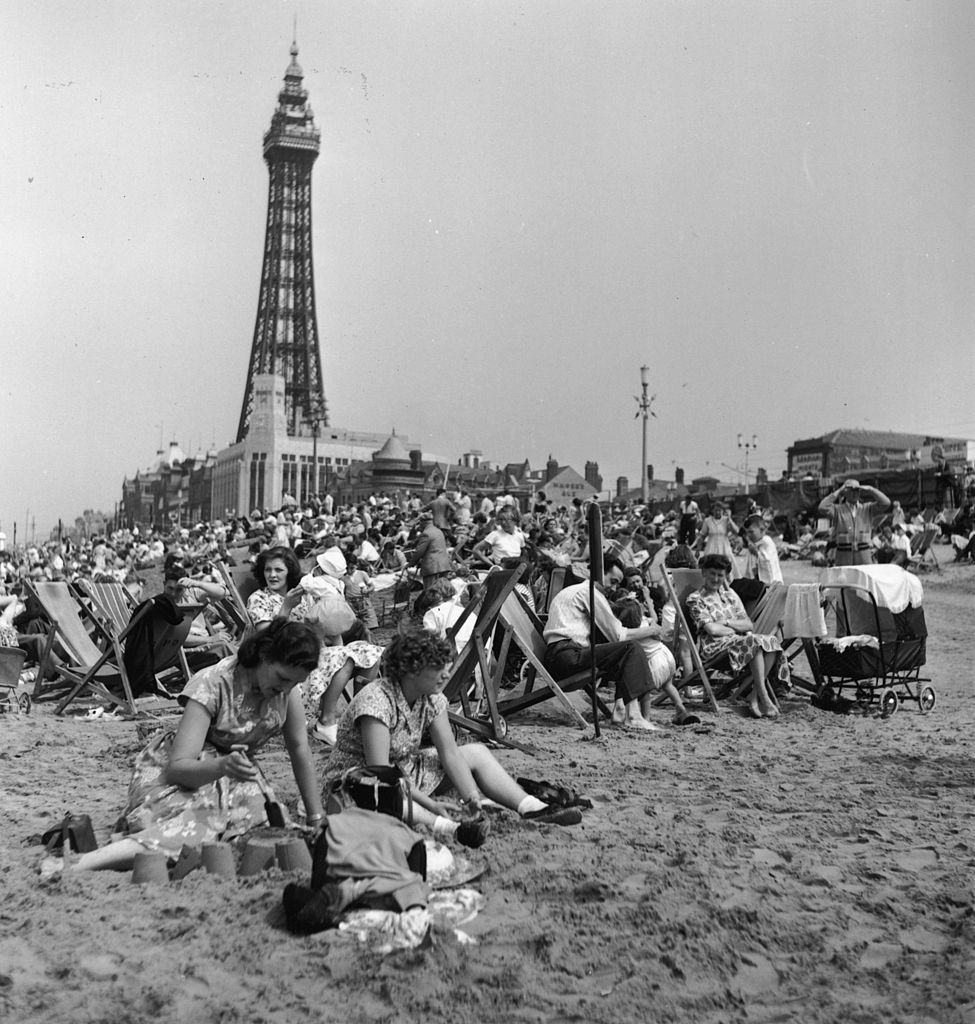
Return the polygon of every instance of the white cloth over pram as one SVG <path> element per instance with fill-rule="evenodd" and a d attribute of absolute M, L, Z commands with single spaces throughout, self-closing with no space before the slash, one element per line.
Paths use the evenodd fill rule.
<path fill-rule="evenodd" d="M 836 567 L 825 572 L 822 582 L 823 587 L 846 585 L 859 587 L 869 592 L 879 606 L 897 615 L 908 607 L 920 607 L 923 599 L 923 587 L 917 576 L 894 564 L 869 565 Z"/>

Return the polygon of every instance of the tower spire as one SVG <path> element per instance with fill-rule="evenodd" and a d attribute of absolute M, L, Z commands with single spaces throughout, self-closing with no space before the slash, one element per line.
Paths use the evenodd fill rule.
<path fill-rule="evenodd" d="M 320 148 L 320 137 L 303 83 L 303 70 L 297 61 L 296 18 L 290 59 L 268 131 L 263 136 L 263 153 L 270 174 L 264 255 L 258 305 L 247 378 L 236 440 L 246 438 L 254 405 L 254 377 L 259 374 L 279 374 L 285 381 L 285 413 L 288 435 L 312 433 L 311 423 L 328 424 L 315 305 L 312 253 L 311 173 Z"/>

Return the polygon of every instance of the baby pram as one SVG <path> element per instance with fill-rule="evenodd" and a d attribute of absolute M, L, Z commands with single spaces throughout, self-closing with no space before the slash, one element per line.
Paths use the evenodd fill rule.
<path fill-rule="evenodd" d="M 920 671 L 925 662 L 927 631 L 922 606 L 923 590 L 917 577 L 895 565 L 864 565 L 834 568 L 825 573 L 821 588 L 833 604 L 836 620 L 836 637 L 818 641 L 816 651 L 822 676 L 832 694 L 839 698 L 844 688 L 852 688 L 858 703 L 869 706 L 877 702 L 882 713 L 889 716 L 907 699 L 916 702 L 920 713 L 927 713 L 935 707 L 936 695 L 929 678 L 921 678 Z"/>

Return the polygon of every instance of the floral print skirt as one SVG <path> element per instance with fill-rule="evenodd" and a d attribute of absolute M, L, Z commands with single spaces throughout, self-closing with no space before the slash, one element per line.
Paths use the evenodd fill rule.
<path fill-rule="evenodd" d="M 127 823 L 128 837 L 137 841 L 148 849 L 164 852 L 175 859 L 184 845 L 196 847 L 207 841 L 234 839 L 255 827 L 267 824 L 265 808 L 265 790 L 272 801 L 274 795 L 266 784 L 264 792 L 258 784 L 224 777 L 195 789 L 187 789 L 165 783 L 164 774 L 169 762 L 175 731 L 168 730 L 150 741 L 137 757 L 129 787 L 127 804 L 123 815 Z M 200 760 L 221 756 L 221 752 L 207 742 L 201 753 Z"/>
<path fill-rule="evenodd" d="M 778 638 L 769 634 L 747 633 L 748 634 L 722 637 L 702 637 L 700 644 L 700 651 L 703 657 L 709 659 L 721 654 L 726 654 L 730 663 L 732 674 L 737 677 L 746 671 L 755 655 L 760 652 L 776 654 L 775 665 L 771 675 L 779 684 L 787 689 L 791 686 L 791 677 L 788 662 L 784 656 Z"/>

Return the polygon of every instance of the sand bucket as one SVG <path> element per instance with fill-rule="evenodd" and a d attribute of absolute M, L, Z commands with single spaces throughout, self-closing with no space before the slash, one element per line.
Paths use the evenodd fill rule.
<path fill-rule="evenodd" d="M 169 882 L 169 876 L 167 864 L 167 855 L 161 852 L 145 851 L 136 854 L 134 861 L 131 881 L 135 884 L 164 884 Z"/>
<path fill-rule="evenodd" d="M 300 836 L 277 842 L 275 850 L 278 867 L 285 872 L 297 872 L 310 873 L 312 868 L 312 858 L 306 842 Z"/>
<path fill-rule="evenodd" d="M 208 873 L 228 878 L 236 878 L 236 868 L 234 854 L 231 846 L 227 843 L 215 842 L 205 842 L 202 846 L 201 860 L 203 869 Z"/>
<path fill-rule="evenodd" d="M 258 874 L 275 865 L 276 844 L 274 839 L 266 838 L 250 838 L 245 846 L 238 871 L 238 875 L 245 876 Z"/>

